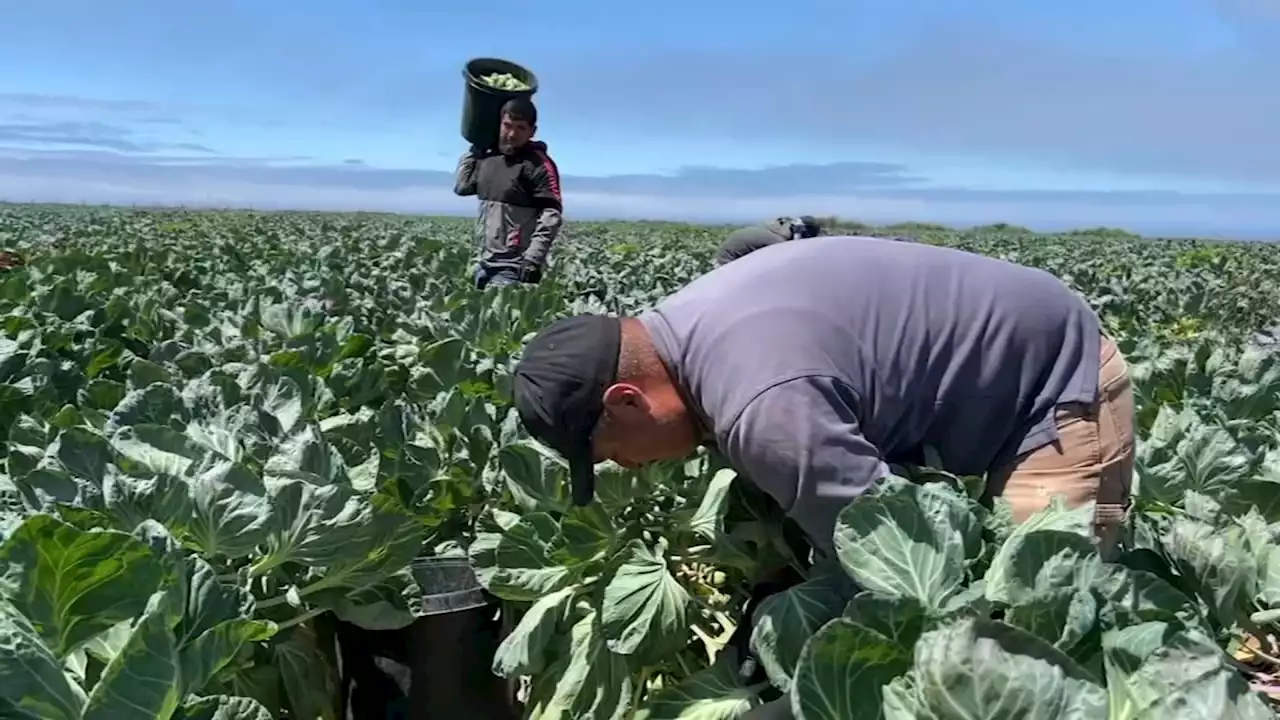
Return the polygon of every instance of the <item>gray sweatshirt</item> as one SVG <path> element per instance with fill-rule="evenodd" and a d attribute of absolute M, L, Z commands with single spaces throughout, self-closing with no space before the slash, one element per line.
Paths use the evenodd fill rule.
<path fill-rule="evenodd" d="M 545 143 L 534 141 L 512 154 L 491 153 L 477 159 L 469 149 L 460 159 L 455 174 L 455 194 L 462 196 L 478 195 L 480 202 L 476 233 L 481 265 L 488 268 L 543 268 L 563 223 L 563 209 L 558 168 L 548 154 Z"/>
<path fill-rule="evenodd" d="M 793 219 L 784 217 L 769 220 L 762 224 L 738 229 L 729 234 L 713 257 L 713 265 L 718 267 L 767 246 L 794 239 Z"/>
<path fill-rule="evenodd" d="M 736 469 L 775 498 L 822 552 L 830 552 L 836 518 L 841 509 L 888 471 L 885 463 L 922 462 L 926 445 L 937 450 L 947 471 L 978 475 L 1057 438 L 1053 409 L 1060 403 L 1093 401 L 1097 395 L 1101 328 L 1095 313 L 1068 286 L 1044 271 L 953 249 L 872 238 L 834 236 L 770 245 L 701 276 L 641 317 L 660 355 L 697 414 L 705 432 Z"/>

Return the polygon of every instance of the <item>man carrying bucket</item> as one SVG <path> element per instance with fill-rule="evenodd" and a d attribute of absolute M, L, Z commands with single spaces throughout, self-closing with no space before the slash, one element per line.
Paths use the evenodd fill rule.
<path fill-rule="evenodd" d="M 502 107 L 497 149 L 473 146 L 462 155 L 457 167 L 454 191 L 459 196 L 479 196 L 480 206 L 476 232 L 481 254 L 474 278 L 477 288 L 525 283 L 539 284 L 552 245 L 561 228 L 563 208 L 558 168 L 548 154 L 546 144 L 532 139 L 536 130 L 537 112 L 534 103 L 525 96 L 509 99 Z"/>

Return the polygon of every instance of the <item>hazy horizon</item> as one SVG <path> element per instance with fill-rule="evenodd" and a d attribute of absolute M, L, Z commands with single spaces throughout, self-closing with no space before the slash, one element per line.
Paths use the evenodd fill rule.
<path fill-rule="evenodd" d="M 59 202 L 17 202 L 0 199 L 0 207 L 35 208 L 126 210 L 165 212 L 243 212 L 291 214 L 380 215 L 411 218 L 468 220 L 474 217 L 474 213 L 439 213 L 361 209 L 339 210 L 279 207 L 263 208 L 230 206 L 166 204 L 126 204 Z M 1280 237 L 1238 237 L 1208 234 L 1145 234 L 1128 228 L 1102 225 L 1082 225 L 1051 229 L 1031 227 L 1014 223 L 995 222 L 964 225 L 913 220 L 879 223 L 866 222 L 858 218 L 835 217 L 836 222 L 842 225 L 863 225 L 874 232 L 912 226 L 931 226 L 962 232 L 1003 225 L 1028 231 L 1035 235 L 1084 234 L 1111 231 L 1154 240 L 1190 240 L 1254 242 L 1279 242 Z M 566 216 L 566 222 L 619 223 L 660 223 L 706 227 L 722 227 L 727 230 L 758 222 L 760 217 L 737 221 L 631 217 L 580 217 Z"/>

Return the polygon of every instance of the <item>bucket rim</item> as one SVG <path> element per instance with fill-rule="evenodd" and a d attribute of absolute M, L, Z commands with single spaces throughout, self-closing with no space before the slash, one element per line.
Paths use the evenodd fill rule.
<path fill-rule="evenodd" d="M 470 558 L 464 556 L 460 557 L 440 557 L 424 557 L 414 558 L 410 563 L 412 567 L 445 566 L 462 566 L 473 567 Z"/>
<path fill-rule="evenodd" d="M 515 62 L 501 58 L 491 57 L 478 57 L 467 60 L 462 69 L 462 76 L 475 87 L 492 91 L 499 91 L 497 88 L 492 88 L 481 82 L 475 68 L 476 65 L 486 65 L 496 71 L 505 72 L 516 76 L 529 85 L 529 89 L 521 91 L 507 90 L 500 91 L 509 94 L 534 94 L 538 89 L 538 79 L 535 73 L 526 67 Z"/>

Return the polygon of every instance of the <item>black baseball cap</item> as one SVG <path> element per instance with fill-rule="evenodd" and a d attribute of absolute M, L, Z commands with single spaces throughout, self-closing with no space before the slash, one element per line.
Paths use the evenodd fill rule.
<path fill-rule="evenodd" d="M 593 500 L 595 485 L 594 461 L 591 435 L 603 412 L 603 393 L 616 379 L 621 339 L 621 319 L 600 315 L 580 315 L 554 321 L 528 342 L 514 371 L 513 384 L 514 405 L 527 432 L 565 457 L 569 464 L 571 493 L 574 505 L 585 506 Z"/>

